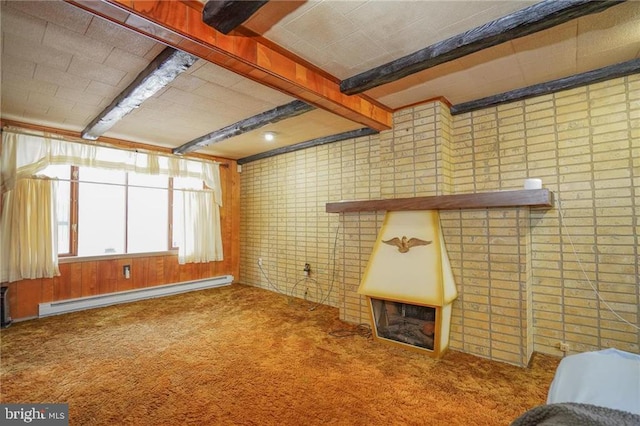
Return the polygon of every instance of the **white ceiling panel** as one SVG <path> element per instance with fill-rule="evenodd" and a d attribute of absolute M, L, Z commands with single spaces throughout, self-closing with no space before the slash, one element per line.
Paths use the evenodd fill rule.
<path fill-rule="evenodd" d="M 402 1 L 370 0 L 362 3 L 357 7 L 346 7 L 347 1 L 308 1 L 309 6 L 298 9 L 262 35 L 341 79 L 347 78 L 421 49 L 442 40 L 535 3 L 522 1 Z M 322 51 L 322 61 L 317 61 L 317 51 Z M 245 26 L 255 30 L 250 19 Z M 344 61 L 349 57 L 348 66 Z"/>
<path fill-rule="evenodd" d="M 167 45 L 84 11 L 62 0 L 42 1 L 2 0 L 0 7 L 2 45 L 0 98 L 2 119 L 80 132 L 136 78 Z M 369 70 L 532 5 L 532 1 L 492 1 L 325 0 L 313 1 L 271 1 L 233 33 L 233 37 L 256 37 L 285 55 L 336 82 Z M 546 30 L 506 42 L 369 89 L 363 94 L 391 111 L 441 96 L 454 105 L 638 58 L 640 54 L 640 1 L 628 1 L 599 13 L 578 18 Z M 296 100 L 302 83 L 295 81 L 280 91 L 260 80 L 276 71 L 260 68 L 248 78 L 201 58 L 178 77 L 115 124 L 104 136 L 172 148 L 176 148 L 190 141 Z M 293 118 L 283 120 L 203 148 L 200 152 L 236 159 L 306 141 L 358 129 L 363 125 L 320 108 Z M 267 129 L 278 133 L 277 141 L 267 145 L 261 137 Z M 143 22 L 142 18 L 130 15 L 127 23 Z M 198 2 L 184 1 L 190 7 L 198 9 Z"/>
<path fill-rule="evenodd" d="M 3 8 L 2 12 L 12 14 L 19 11 L 33 19 L 40 21 L 45 24 L 51 23 L 78 33 L 84 33 L 92 20 L 91 16 L 79 9 L 69 4 L 52 1 L 16 1 L 10 3 L 10 8 Z M 5 23 L 3 20 L 3 28 Z"/>

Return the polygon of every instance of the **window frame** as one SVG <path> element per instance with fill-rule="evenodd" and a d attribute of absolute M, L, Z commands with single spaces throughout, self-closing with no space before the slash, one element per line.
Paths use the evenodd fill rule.
<path fill-rule="evenodd" d="M 69 239 L 68 243 L 69 251 L 65 253 L 57 253 L 58 258 L 64 258 L 77 256 L 77 246 L 78 242 L 77 238 L 78 222 L 77 198 L 78 192 L 78 183 L 77 179 L 78 173 L 78 166 L 70 166 L 70 178 L 69 182 L 70 186 L 69 213 Z"/>
<path fill-rule="evenodd" d="M 173 236 L 174 228 L 174 219 L 173 215 L 174 199 L 174 178 L 170 176 L 168 186 L 169 195 L 168 193 L 168 210 L 169 208 L 168 217 L 168 238 L 167 247 L 171 250 L 179 250 L 179 247 L 173 245 L 174 240 Z"/>
<path fill-rule="evenodd" d="M 79 237 L 78 239 L 80 217 L 79 216 L 79 187 L 80 183 L 79 178 L 80 166 L 68 166 L 71 168 L 70 191 L 70 212 L 69 253 L 58 253 L 58 257 L 62 259 L 78 259 L 86 257 L 109 257 L 138 256 L 144 253 L 128 253 L 128 247 L 129 243 L 128 239 L 129 225 L 129 172 L 125 172 L 125 246 L 124 253 L 105 254 L 86 256 L 78 256 L 78 251 Z M 168 193 L 167 206 L 168 211 L 167 236 L 168 239 L 166 249 L 149 252 L 147 253 L 153 255 L 179 250 L 179 247 L 173 247 L 173 214 L 174 192 L 173 177 L 167 177 L 168 181 L 167 188 Z"/>

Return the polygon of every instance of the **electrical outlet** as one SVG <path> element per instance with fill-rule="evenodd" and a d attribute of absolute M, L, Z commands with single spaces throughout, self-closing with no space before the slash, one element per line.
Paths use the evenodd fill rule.
<path fill-rule="evenodd" d="M 560 351 L 564 352 L 568 352 L 569 350 L 569 344 L 565 342 L 559 342 L 558 346 Z"/>
<path fill-rule="evenodd" d="M 258 266 L 263 266 L 263 260 L 260 256 L 260 258 L 258 258 Z"/>

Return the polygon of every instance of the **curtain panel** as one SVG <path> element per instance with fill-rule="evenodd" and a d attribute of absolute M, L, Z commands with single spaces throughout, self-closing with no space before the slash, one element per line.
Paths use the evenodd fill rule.
<path fill-rule="evenodd" d="M 4 194 L 3 201 L 0 249 L 0 282 L 11 282 L 23 279 L 48 278 L 60 275 L 57 259 L 57 212 L 56 205 L 57 181 L 45 178 L 25 178 L 17 181 L 14 189 Z"/>
<path fill-rule="evenodd" d="M 199 263 L 223 260 L 222 251 L 222 243 L 221 239 L 214 239 L 207 237 L 210 235 L 220 235 L 220 225 L 219 208 L 215 203 L 211 192 L 188 192 L 183 195 L 183 206 L 182 210 L 183 216 L 183 221 L 182 219 L 184 240 L 179 249 L 179 263 Z"/>

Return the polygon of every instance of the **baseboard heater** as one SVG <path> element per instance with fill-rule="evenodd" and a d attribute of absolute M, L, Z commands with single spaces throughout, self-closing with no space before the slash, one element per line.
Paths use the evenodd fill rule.
<path fill-rule="evenodd" d="M 43 317 L 60 314 L 112 305 L 129 302 L 172 295 L 187 292 L 224 286 L 232 283 L 234 279 L 233 275 L 225 275 L 223 276 L 195 281 L 184 282 L 138 289 L 98 295 L 60 301 L 39 304 L 39 317 Z"/>

